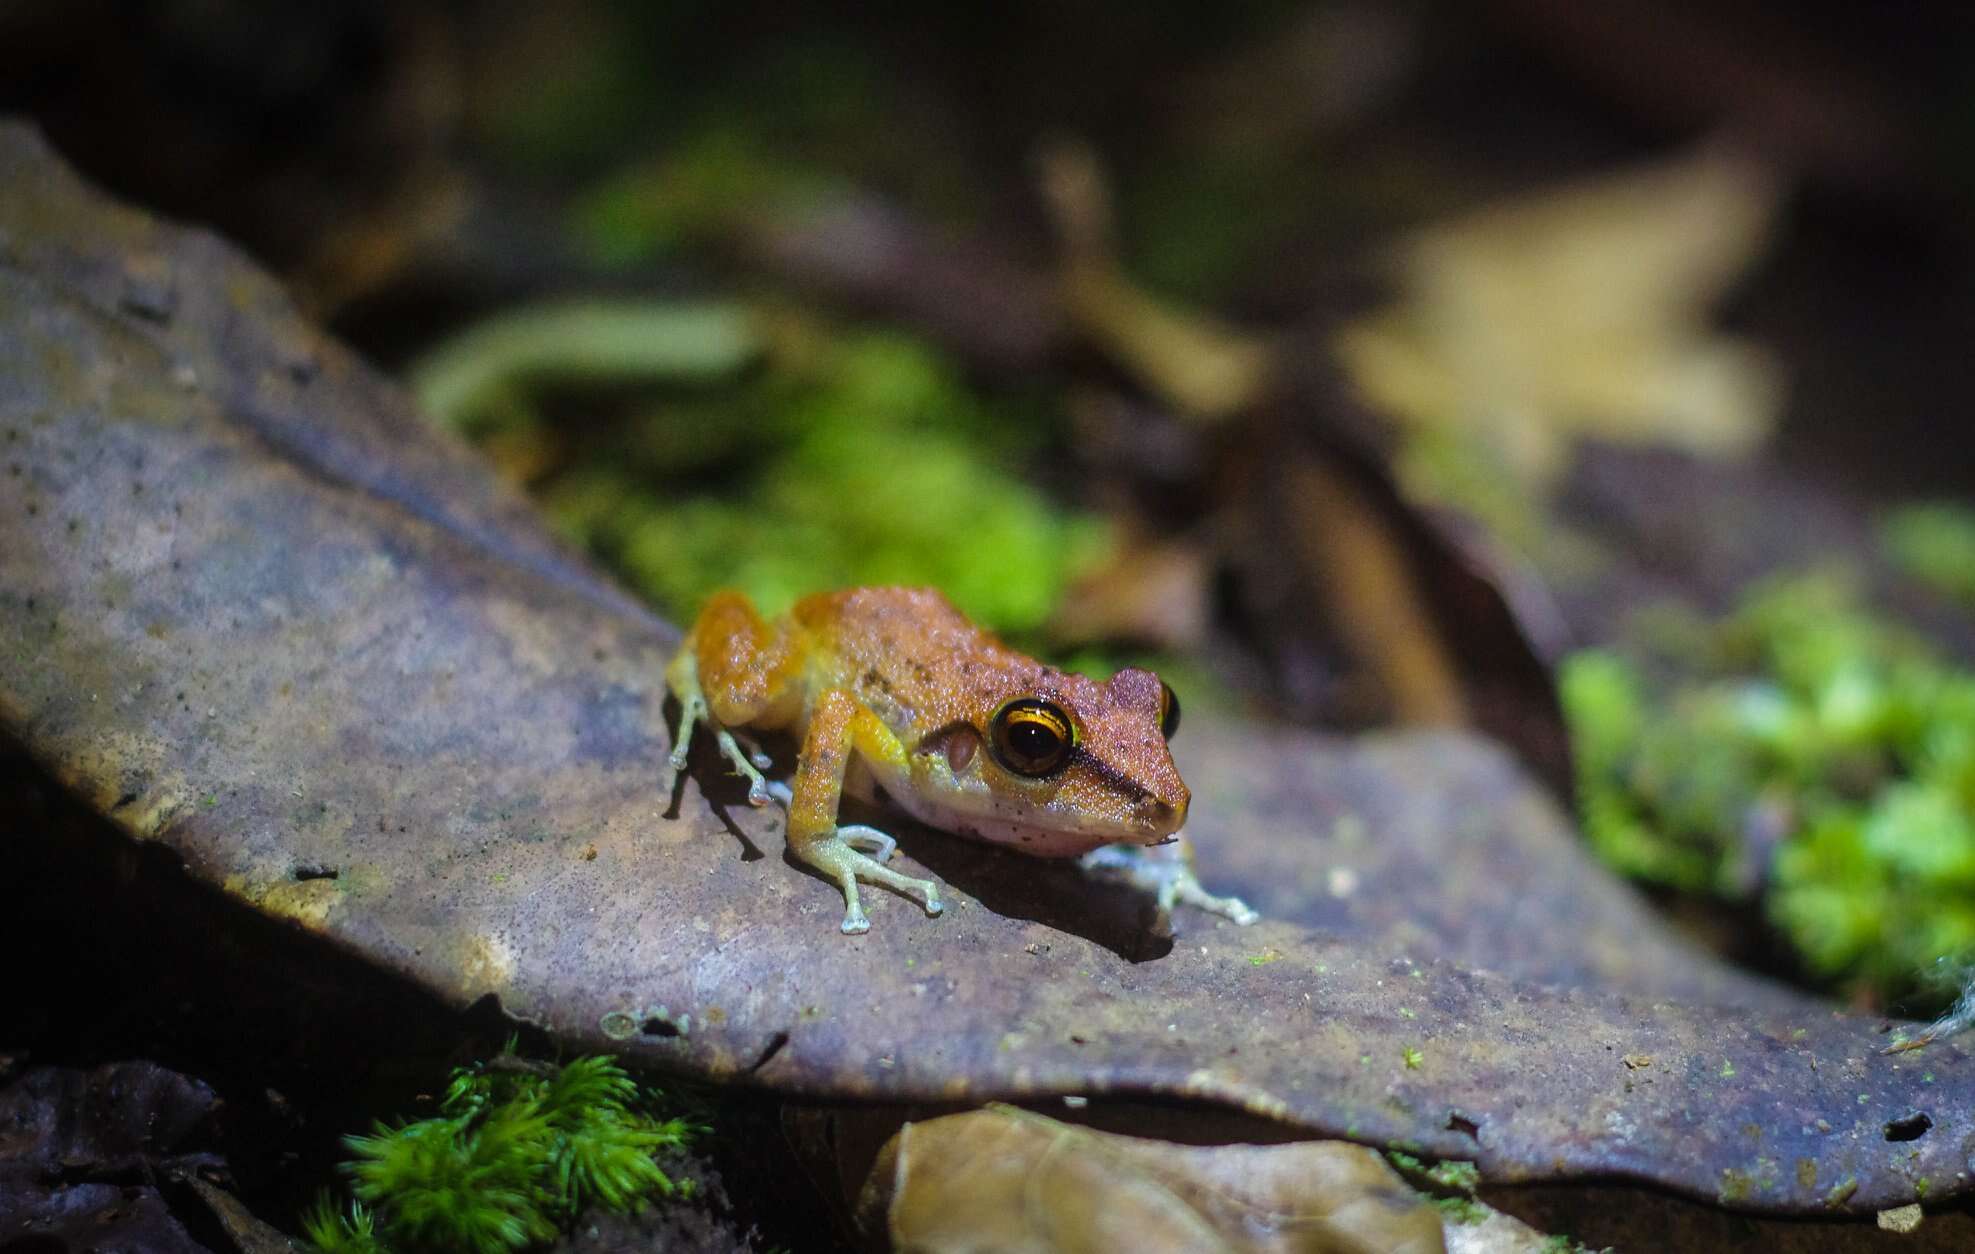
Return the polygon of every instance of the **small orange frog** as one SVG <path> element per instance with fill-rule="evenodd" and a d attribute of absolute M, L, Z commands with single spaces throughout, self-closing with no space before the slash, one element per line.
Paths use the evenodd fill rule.
<path fill-rule="evenodd" d="M 850 935 L 870 928 L 859 899 L 859 879 L 920 897 L 929 916 L 941 913 L 938 885 L 887 868 L 896 841 L 873 827 L 837 823 L 841 795 L 888 802 L 927 824 L 1041 857 L 1085 857 L 1085 865 L 1124 870 L 1135 883 L 1156 890 L 1162 912 L 1182 900 L 1246 924 L 1257 917 L 1242 901 L 1208 895 L 1193 876 L 1179 833 L 1191 799 L 1166 746 L 1180 719 L 1172 690 L 1148 670 L 1124 669 L 1104 683 L 1053 669 L 1008 648 L 967 620 L 936 589 L 857 588 L 807 597 L 780 621 L 766 622 L 743 595 L 723 591 L 709 600 L 667 670 L 667 683 L 681 706 L 670 762 L 682 770 L 696 723 L 709 723 L 722 754 L 750 783 L 749 801 L 761 806 L 776 794 L 787 803 L 790 851 L 840 884 L 846 907 L 840 931 Z M 792 789 L 767 782 L 760 771 L 773 763 L 737 730 L 790 731 L 801 740 Z"/>

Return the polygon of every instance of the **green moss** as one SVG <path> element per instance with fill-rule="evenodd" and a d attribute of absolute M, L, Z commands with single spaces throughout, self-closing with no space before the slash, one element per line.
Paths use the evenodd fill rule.
<path fill-rule="evenodd" d="M 597 456 L 547 486 L 547 505 L 566 531 L 611 563 L 675 618 L 686 619 L 719 587 L 737 587 L 771 613 L 809 591 L 862 584 L 922 583 L 940 586 L 967 614 L 997 630 L 1018 634 L 1035 630 L 1051 614 L 1069 578 L 1105 553 L 1110 533 L 1097 519 L 1066 512 L 1015 474 L 1045 424 L 1018 400 L 985 400 L 966 388 L 948 361 L 917 342 L 881 333 L 823 344 L 709 403 L 682 412 L 672 405 L 641 420 L 659 430 L 680 422 L 717 423 L 737 438 L 685 468 L 629 463 L 624 453 L 660 440 L 614 439 Z"/>
<path fill-rule="evenodd" d="M 1721 1183 L 1717 1192 L 1717 1200 L 1724 1205 L 1730 1205 L 1747 1200 L 1753 1190 L 1753 1183 L 1747 1172 L 1734 1168 L 1723 1168 L 1721 1172 Z"/>
<path fill-rule="evenodd" d="M 386 1248 L 375 1229 L 375 1214 L 360 1202 L 350 1201 L 346 1211 L 339 1212 L 327 1197 L 323 1197 L 304 1219 L 305 1235 L 312 1246 L 323 1254 L 385 1254 Z"/>
<path fill-rule="evenodd" d="M 593 263 L 608 267 L 629 267 L 648 263 L 721 238 L 746 216 L 796 215 L 829 198 L 849 195 L 848 184 L 826 173 L 777 157 L 751 130 L 719 124 L 682 139 L 662 168 L 633 167 L 605 176 L 575 199 L 567 225 L 574 245 Z"/>
<path fill-rule="evenodd" d="M 1429 1179 L 1441 1187 L 1472 1195 L 1481 1185 L 1481 1175 L 1474 1162 L 1463 1160 L 1450 1160 L 1435 1164 L 1428 1172 Z"/>
<path fill-rule="evenodd" d="M 1429 1164 L 1415 1155 L 1398 1150 L 1388 1150 L 1386 1156 L 1396 1170 L 1415 1184 L 1430 1190 L 1470 1197 L 1477 1192 L 1482 1182 L 1481 1172 L 1473 1162 L 1465 1160 L 1447 1160 Z"/>
<path fill-rule="evenodd" d="M 628 1212 L 677 1189 L 653 1155 L 683 1145 L 695 1129 L 679 1118 L 662 1119 L 651 1109 L 656 1095 L 640 1089 L 609 1057 L 582 1058 L 559 1067 L 526 1064 L 509 1054 L 482 1066 L 457 1069 L 436 1116 L 392 1126 L 379 1123 L 371 1135 L 344 1138 L 354 1157 L 344 1165 L 355 1199 L 340 1213 L 325 1197 L 305 1221 L 306 1236 L 324 1254 L 382 1254 L 386 1251 L 441 1250 L 501 1254 L 553 1239 L 589 1207 Z"/>
<path fill-rule="evenodd" d="M 1306 226 L 1333 194 L 1333 173 L 1317 161 L 1283 161 L 1274 154 L 1221 145 L 1174 154 L 1170 151 L 1141 168 L 1116 170 L 1126 268 L 1152 288 L 1201 305 L 1223 303 L 1245 271 L 1272 255 L 1289 235 Z"/>
<path fill-rule="evenodd" d="M 657 258 L 729 243 L 768 222 L 805 230 L 815 225 L 819 202 L 846 199 L 871 188 L 908 207 L 915 219 L 960 226 L 978 218 L 991 190 L 963 144 L 956 146 L 950 120 L 924 110 L 916 89 L 855 41 L 799 36 L 760 43 L 737 65 L 675 96 L 636 142 L 618 149 L 626 163 L 600 176 L 576 202 L 568 233 L 591 261 L 607 266 L 635 266 Z"/>
<path fill-rule="evenodd" d="M 1905 507 L 1891 514 L 1881 526 L 1881 540 L 1888 557 L 1907 574 L 1942 594 L 1967 603 L 1975 603 L 1975 510 L 1960 504 L 1942 502 Z"/>
<path fill-rule="evenodd" d="M 1577 760 L 1579 801 L 1586 833 L 1600 856 L 1629 875 L 1684 890 L 1741 900 L 1763 890 L 1766 911 L 1815 972 L 1862 980 L 1887 994 L 1907 993 L 1938 958 L 1975 953 L 1975 676 L 1941 658 L 1924 642 L 1863 608 L 1844 580 L 1806 575 L 1762 585 L 1727 620 L 1682 635 L 1679 649 L 1581 653 L 1565 662 L 1560 690 Z"/>

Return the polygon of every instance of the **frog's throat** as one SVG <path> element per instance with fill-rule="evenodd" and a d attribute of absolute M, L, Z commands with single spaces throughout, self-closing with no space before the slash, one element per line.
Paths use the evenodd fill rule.
<path fill-rule="evenodd" d="M 1036 810 L 1018 801 L 1000 799 L 981 789 L 956 790 L 946 794 L 913 786 L 909 776 L 896 782 L 884 780 L 888 802 L 919 821 L 933 827 L 974 839 L 1005 846 L 1027 855 L 1045 858 L 1075 858 L 1110 843 L 1145 843 L 1146 834 L 1107 824 Z"/>

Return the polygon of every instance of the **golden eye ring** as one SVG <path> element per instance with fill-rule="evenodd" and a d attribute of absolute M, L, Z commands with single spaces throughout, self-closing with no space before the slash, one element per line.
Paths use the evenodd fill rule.
<path fill-rule="evenodd" d="M 1176 694 L 1170 686 L 1161 681 L 1160 690 L 1160 727 L 1163 738 L 1170 741 L 1179 728 L 1181 715 L 1180 703 Z"/>
<path fill-rule="evenodd" d="M 1008 771 L 1030 778 L 1041 778 L 1054 774 L 1067 764 L 1075 744 L 1074 723 L 1061 707 L 1037 698 L 1020 698 L 1006 703 L 992 716 L 989 739 L 996 759 Z"/>

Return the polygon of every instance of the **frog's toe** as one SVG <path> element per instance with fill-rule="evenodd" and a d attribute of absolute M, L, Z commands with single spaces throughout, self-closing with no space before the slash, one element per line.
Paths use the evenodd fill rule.
<path fill-rule="evenodd" d="M 938 885 L 931 880 L 914 878 L 902 875 L 874 860 L 865 859 L 857 874 L 868 883 L 884 885 L 908 896 L 920 898 L 928 915 L 936 918 L 942 911 Z"/>
<path fill-rule="evenodd" d="M 882 886 L 921 900 L 929 917 L 942 912 L 938 886 L 933 881 L 909 877 L 893 870 L 854 847 L 854 843 L 873 843 L 881 840 L 888 846 L 895 844 L 890 837 L 873 829 L 852 826 L 837 828 L 826 837 L 797 847 L 798 857 L 823 871 L 838 883 L 843 892 L 846 909 L 841 931 L 848 935 L 868 931 L 869 924 L 859 903 L 858 882 Z"/>
<path fill-rule="evenodd" d="M 1175 901 L 1227 919 L 1239 926 L 1247 926 L 1259 921 L 1261 915 L 1238 897 L 1216 895 L 1208 892 L 1191 871 L 1183 867 L 1160 889 L 1159 900 L 1162 909 L 1168 912 Z"/>
<path fill-rule="evenodd" d="M 853 848 L 870 855 L 878 862 L 888 862 L 898 846 L 895 838 L 877 829 L 864 825 L 841 825 L 837 830 L 839 836 Z"/>
<path fill-rule="evenodd" d="M 1228 919 L 1238 926 L 1246 927 L 1258 922 L 1262 916 L 1238 897 L 1222 897 L 1202 892 L 1195 895 L 1182 891 L 1181 898 L 1185 902 L 1205 911 Z"/>
<path fill-rule="evenodd" d="M 728 761 L 736 774 L 740 774 L 749 781 L 748 802 L 754 806 L 766 806 L 771 798 L 765 780 L 748 753 L 741 747 L 732 731 L 722 728 L 717 733 L 716 739 L 722 754 Z"/>
<path fill-rule="evenodd" d="M 750 735 L 739 731 L 732 731 L 732 736 L 736 743 L 744 750 L 749 761 L 758 769 L 765 770 L 773 766 L 773 758 L 762 750 L 758 741 Z"/>

